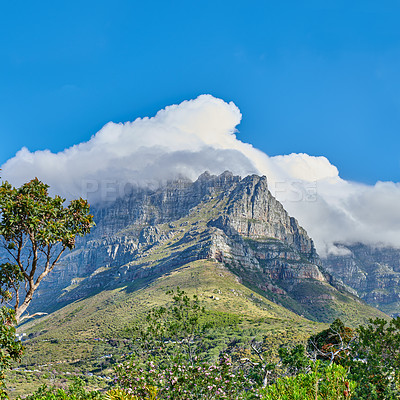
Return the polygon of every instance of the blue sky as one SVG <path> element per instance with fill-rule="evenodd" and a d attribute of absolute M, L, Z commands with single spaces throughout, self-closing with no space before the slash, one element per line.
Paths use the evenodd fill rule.
<path fill-rule="evenodd" d="M 400 181 L 400 23 L 400 1 L 224 1 L 83 1 L 53 1 L 35 2 L 1 2 L 0 23 L 0 132 L 1 136 L 0 165 L 25 145 L 32 151 L 47 148 L 55 152 L 88 139 L 108 121 L 125 121 L 154 114 L 161 108 L 206 93 L 235 103 L 244 115 L 237 137 L 272 155 L 300 152 L 325 156 L 338 167 L 342 178 L 370 183 L 380 180 Z"/>

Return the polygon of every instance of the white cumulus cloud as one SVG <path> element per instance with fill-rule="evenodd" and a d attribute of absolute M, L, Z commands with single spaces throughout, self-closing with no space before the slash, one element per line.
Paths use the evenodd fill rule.
<path fill-rule="evenodd" d="M 184 177 L 194 180 L 198 175 L 207 170 L 215 174 L 228 170 L 242 176 L 252 173 L 267 175 L 271 192 L 283 203 L 290 214 L 296 217 L 314 239 L 318 250 L 322 255 L 340 250 L 334 246 L 334 242 L 360 242 L 376 245 L 400 246 L 400 183 L 380 182 L 373 186 L 346 181 L 340 178 L 338 169 L 324 157 L 316 157 L 305 154 L 294 154 L 271 157 L 252 146 L 237 139 L 236 128 L 242 117 L 240 111 L 233 102 L 227 103 L 210 95 L 202 95 L 197 98 L 167 107 L 150 118 L 139 118 L 132 122 L 107 124 L 88 141 L 71 147 L 59 153 L 53 153 L 48 150 L 30 152 L 27 148 L 23 148 L 2 166 L 2 177 L 17 186 L 36 176 L 50 185 L 52 192 L 71 198 L 81 195 L 89 197 L 92 202 L 110 200 L 124 193 L 129 185 L 150 185 L 157 186 L 168 180 Z"/>

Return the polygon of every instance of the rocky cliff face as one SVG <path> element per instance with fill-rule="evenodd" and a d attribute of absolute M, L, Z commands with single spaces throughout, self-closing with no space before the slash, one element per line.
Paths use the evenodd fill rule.
<path fill-rule="evenodd" d="M 90 238 L 108 237 L 116 234 L 128 226 L 134 225 L 138 228 L 142 226 L 153 226 L 167 222 L 177 220 L 188 214 L 190 210 L 201 202 L 206 200 L 218 192 L 229 190 L 234 185 L 240 181 L 240 177 L 234 176 L 227 171 L 219 176 L 212 176 L 206 172 L 194 182 L 183 179 L 171 182 L 160 188 L 153 190 L 146 188 L 138 188 L 128 195 L 111 204 L 104 204 L 92 210 L 96 221 L 96 227 Z"/>
<path fill-rule="evenodd" d="M 296 219 L 289 216 L 281 204 L 272 195 L 268 189 L 267 178 L 254 175 L 247 177 L 238 183 L 230 193 L 227 202 L 224 213 L 220 215 L 217 221 L 211 221 L 215 226 L 219 225 L 227 234 L 233 232 L 250 239 L 261 240 L 270 238 L 277 239 L 286 243 L 311 261 L 316 261 L 318 257 L 315 250 L 313 242 L 308 236 L 304 229 L 300 227 Z"/>
<path fill-rule="evenodd" d="M 324 267 L 334 276 L 353 288 L 361 298 L 370 304 L 393 316 L 400 316 L 400 249 L 389 248 L 385 247 L 374 247 L 361 244 L 348 246 L 342 245 L 343 249 L 347 251 L 347 254 L 340 256 L 330 256 L 323 260 Z"/>
<path fill-rule="evenodd" d="M 337 304 L 346 299 L 354 299 L 348 291 L 323 269 L 312 240 L 294 218 L 289 216 L 282 206 L 268 191 L 267 178 L 254 175 L 242 179 L 227 172 L 217 177 L 204 172 L 195 183 L 185 180 L 172 182 L 157 190 L 139 189 L 112 204 L 104 205 L 93 210 L 96 226 L 91 234 L 79 242 L 77 248 L 65 257 L 38 292 L 34 304 L 35 309 L 45 308 L 54 303 L 54 298 L 60 305 L 79 299 L 97 291 L 129 284 L 141 285 L 159 276 L 196 260 L 212 259 L 229 267 L 243 283 L 255 288 L 274 301 L 298 313 L 315 320 L 328 321 L 339 314 Z"/>

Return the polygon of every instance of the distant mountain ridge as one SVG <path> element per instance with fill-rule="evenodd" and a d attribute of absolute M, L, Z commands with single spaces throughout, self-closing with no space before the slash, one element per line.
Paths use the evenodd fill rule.
<path fill-rule="evenodd" d="M 139 287 L 192 262 L 203 260 L 211 260 L 225 266 L 234 273 L 239 281 L 269 299 L 300 315 L 315 321 L 330 322 L 337 317 L 357 321 L 379 314 L 364 304 L 351 290 L 325 270 L 315 248 L 312 240 L 298 223 L 272 195 L 268 189 L 267 177 L 252 175 L 242 179 L 229 172 L 216 176 L 205 172 L 194 182 L 183 179 L 175 181 L 157 189 L 140 188 L 110 204 L 105 204 L 92 210 L 95 216 L 96 226 L 91 234 L 78 242 L 76 249 L 66 256 L 40 289 L 33 303 L 34 309 L 51 310 L 102 291 L 137 282 Z"/>
<path fill-rule="evenodd" d="M 346 284 L 352 287 L 360 297 L 369 304 L 374 306 L 386 313 L 394 317 L 400 315 L 400 249 L 380 246 L 368 246 L 360 243 L 351 245 L 339 245 L 348 253 L 340 256 L 331 255 L 322 261 L 324 266 L 329 273 L 341 280 Z"/>

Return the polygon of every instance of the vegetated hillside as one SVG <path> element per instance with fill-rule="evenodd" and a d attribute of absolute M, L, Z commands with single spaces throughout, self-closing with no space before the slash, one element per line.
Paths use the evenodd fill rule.
<path fill-rule="evenodd" d="M 171 271 L 154 280 L 145 278 L 118 288 L 105 290 L 86 298 L 74 302 L 47 316 L 30 322 L 20 327 L 20 332 L 24 332 L 29 336 L 25 343 L 26 349 L 20 370 L 11 375 L 9 386 L 14 389 L 13 396 L 31 393 L 44 383 L 62 385 L 71 373 L 87 377 L 93 374 L 91 387 L 100 387 L 113 376 L 112 368 L 114 364 L 129 357 L 133 326 L 141 325 L 147 310 L 155 306 L 168 305 L 172 297 L 165 292 L 179 287 L 190 295 L 196 294 L 208 311 L 204 322 L 213 322 L 213 327 L 205 339 L 211 359 L 216 358 L 220 351 L 232 343 L 240 343 L 247 346 L 252 338 L 260 340 L 266 335 L 269 339 L 272 351 L 283 343 L 303 341 L 312 334 L 326 327 L 328 325 L 310 321 L 287 310 L 240 283 L 240 280 L 221 263 L 214 260 L 198 260 Z M 96 376 L 103 378 L 94 380 Z"/>
<path fill-rule="evenodd" d="M 179 287 L 190 295 L 196 294 L 209 312 L 209 317 L 216 320 L 221 330 L 216 329 L 215 338 L 225 343 L 235 337 L 240 338 L 266 334 L 279 343 L 291 340 L 298 341 L 327 325 L 307 320 L 270 301 L 240 283 L 236 276 L 220 263 L 209 260 L 201 260 L 190 263 L 162 276 L 140 289 L 133 284 L 111 290 L 103 291 L 93 296 L 73 303 L 48 316 L 26 324 L 23 328 L 32 338 L 26 342 L 28 350 L 23 364 L 34 365 L 65 360 L 91 367 L 98 359 L 99 354 L 95 349 L 100 338 L 108 342 L 116 341 L 115 348 L 118 354 L 117 344 L 123 349 L 123 345 L 131 336 L 130 328 L 141 321 L 147 310 L 153 307 L 168 304 L 172 299 L 165 292 Z"/>
<path fill-rule="evenodd" d="M 128 353 L 132 326 L 138 323 L 149 308 L 169 302 L 165 292 L 178 286 L 190 294 L 197 294 L 209 312 L 208 316 L 215 324 L 215 329 L 209 340 L 210 357 L 214 356 L 232 340 L 247 342 L 254 337 L 269 336 L 272 346 L 304 339 L 338 317 L 351 326 L 355 326 L 372 317 L 388 317 L 376 309 L 367 305 L 323 269 L 312 240 L 269 191 L 266 178 L 253 175 L 242 179 L 227 172 L 219 176 L 204 174 L 194 183 L 185 180 L 174 182 L 154 191 L 147 189 L 139 190 L 112 204 L 94 210 L 97 225 L 92 234 L 80 242 L 75 251 L 71 252 L 43 285 L 35 299 L 33 308 L 42 311 L 55 311 L 49 315 L 21 326 L 19 330 L 28 334 L 27 349 L 23 364 L 39 371 L 69 371 L 104 374 L 113 363 Z"/>
<path fill-rule="evenodd" d="M 331 255 L 323 260 L 324 265 L 329 273 L 341 280 L 346 284 L 352 287 L 361 298 L 369 304 L 394 317 L 400 315 L 400 249 L 380 246 L 369 246 L 361 243 L 352 245 L 339 245 L 348 253 L 340 256 Z"/>

